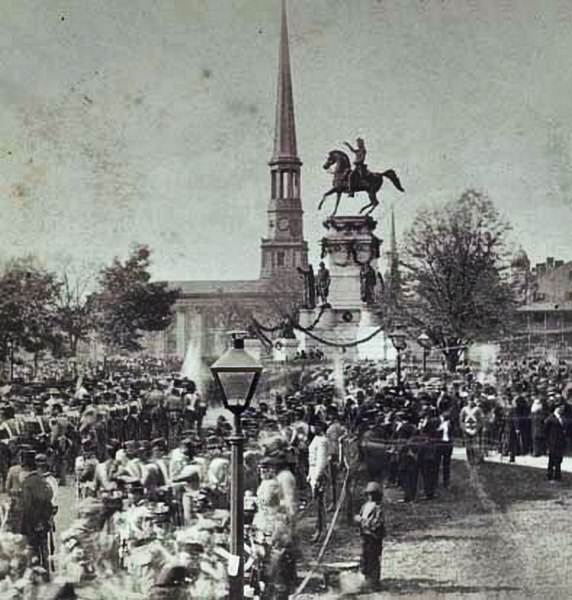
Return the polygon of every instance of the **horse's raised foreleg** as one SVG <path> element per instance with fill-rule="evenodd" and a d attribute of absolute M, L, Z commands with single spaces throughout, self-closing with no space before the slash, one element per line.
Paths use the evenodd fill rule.
<path fill-rule="evenodd" d="M 336 215 L 340 203 L 342 192 L 340 191 L 337 192 L 337 197 L 335 207 L 333 212 L 331 215 L 332 217 Z"/>
<path fill-rule="evenodd" d="M 336 188 L 332 187 L 329 191 L 324 194 L 319 204 L 318 209 L 320 211 L 324 203 L 328 196 L 329 196 L 336 192 Z"/>

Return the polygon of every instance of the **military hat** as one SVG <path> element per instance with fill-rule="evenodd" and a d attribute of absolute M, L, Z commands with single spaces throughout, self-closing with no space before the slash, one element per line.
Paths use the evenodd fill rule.
<path fill-rule="evenodd" d="M 370 494 L 382 494 L 382 488 L 380 484 L 376 482 L 372 481 L 370 481 L 366 486 L 364 492 Z"/>
<path fill-rule="evenodd" d="M 327 428 L 327 423 L 326 423 L 320 419 L 317 419 L 313 424 L 314 427 L 316 431 L 324 432 Z"/>
<path fill-rule="evenodd" d="M 144 494 L 144 487 L 140 481 L 131 481 L 133 482 L 129 482 L 128 487 L 129 492 L 133 494 L 136 493 L 142 495 Z"/>
<path fill-rule="evenodd" d="M 152 439 L 151 446 L 153 448 L 159 448 L 165 450 L 167 449 L 167 444 L 166 440 L 162 437 L 160 437 L 153 440 Z"/>
<path fill-rule="evenodd" d="M 82 441 L 82 447 L 84 451 L 93 451 L 96 449 L 96 445 L 91 439 L 87 438 L 83 440 Z"/>
<path fill-rule="evenodd" d="M 259 461 L 259 468 L 273 468 L 277 467 L 283 463 L 284 461 L 280 459 L 278 455 L 270 455 L 266 456 Z"/>
<path fill-rule="evenodd" d="M 109 439 L 106 445 L 106 449 L 111 452 L 115 452 L 120 449 L 121 445 L 120 441 L 115 439 Z"/>
<path fill-rule="evenodd" d="M 142 440 L 139 442 L 139 446 L 138 446 L 140 450 L 150 450 L 152 446 L 151 447 L 151 442 L 147 440 Z"/>
<path fill-rule="evenodd" d="M 104 509 L 103 503 L 95 498 L 87 498 L 78 505 L 77 513 L 80 518 L 87 517 L 94 515 L 101 514 Z"/>
<path fill-rule="evenodd" d="M 36 465 L 46 465 L 47 463 L 47 457 L 46 455 L 42 453 L 37 453 L 39 454 L 35 454 L 35 461 Z"/>
<path fill-rule="evenodd" d="M 36 453 L 32 450 L 23 450 L 21 453 L 21 458 L 23 465 L 30 467 L 34 466 L 35 464 Z"/>
<path fill-rule="evenodd" d="M 124 445 L 126 450 L 128 450 L 135 451 L 137 448 L 137 442 L 133 440 L 129 440 L 124 443 Z"/>
<path fill-rule="evenodd" d="M 220 442 L 219 438 L 215 435 L 211 435 L 206 438 L 206 447 L 210 449 L 218 447 L 220 444 Z"/>
<path fill-rule="evenodd" d="M 201 445 L 202 441 L 195 435 L 189 435 L 184 437 L 183 437 L 180 442 L 182 445 L 190 447 L 197 447 Z"/>

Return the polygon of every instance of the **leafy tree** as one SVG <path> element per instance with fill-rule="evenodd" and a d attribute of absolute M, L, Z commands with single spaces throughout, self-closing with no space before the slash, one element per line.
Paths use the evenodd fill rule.
<path fill-rule="evenodd" d="M 104 342 L 117 350 L 136 351 L 143 349 L 139 341 L 144 331 L 161 331 L 168 327 L 172 320 L 172 308 L 179 295 L 179 290 L 169 290 L 166 283 L 152 282 L 149 270 L 151 252 L 147 246 L 138 245 L 124 262 L 116 257 L 111 266 L 103 268 L 99 275 L 100 290 L 93 296 L 97 312 L 97 328 Z"/>
<path fill-rule="evenodd" d="M 36 359 L 43 350 L 55 348 L 59 343 L 56 320 L 57 298 L 60 284 L 55 274 L 37 266 L 32 258 L 27 258 L 9 262 L 0 278 L 0 351 L 4 360 L 10 351 L 22 349 L 33 354 Z"/>
<path fill-rule="evenodd" d="M 60 276 L 61 285 L 58 290 L 56 319 L 59 328 L 66 342 L 67 352 L 72 356 L 76 356 L 80 341 L 86 340 L 94 329 L 95 305 L 95 297 L 92 288 L 96 278 L 95 273 L 89 269 L 77 270 L 69 262 L 63 266 Z"/>
<path fill-rule="evenodd" d="M 405 237 L 401 263 L 404 269 L 402 310 L 410 326 L 419 331 L 424 330 L 445 356 L 449 370 L 454 371 L 465 348 L 473 342 L 497 337 L 509 323 L 513 307 L 513 297 L 506 273 L 508 254 L 505 244 L 510 227 L 502 218 L 492 202 L 486 196 L 469 189 L 457 200 L 439 208 L 420 210 Z"/>

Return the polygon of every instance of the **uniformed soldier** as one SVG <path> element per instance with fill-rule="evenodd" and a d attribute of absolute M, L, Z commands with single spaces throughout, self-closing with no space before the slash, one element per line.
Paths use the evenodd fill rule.
<path fill-rule="evenodd" d="M 142 440 L 139 445 L 139 463 L 141 467 L 141 482 L 144 488 L 146 496 L 151 499 L 155 499 L 158 489 L 167 484 L 162 472 L 158 465 L 151 459 L 152 449 L 151 442 L 147 440 Z"/>
<path fill-rule="evenodd" d="M 107 456 L 105 460 L 101 462 L 96 466 L 94 478 L 94 489 L 97 494 L 101 492 L 112 492 L 118 488 L 117 476 L 119 469 L 119 465 L 116 459 L 116 454 L 120 447 L 118 440 L 109 440 L 106 448 Z"/>
<path fill-rule="evenodd" d="M 163 485 L 169 484 L 171 480 L 170 469 L 170 463 L 167 454 L 167 443 L 165 439 L 160 437 L 153 440 L 151 445 L 152 447 L 152 461 L 157 465 L 161 472 L 165 483 Z"/>
<path fill-rule="evenodd" d="M 34 555 L 44 569 L 49 570 L 48 534 L 50 530 L 54 510 L 52 505 L 53 493 L 52 489 L 44 477 L 38 470 L 36 466 L 36 453 L 29 451 L 24 451 L 22 461 L 23 474 L 21 488 L 21 505 L 22 515 L 19 532 L 26 537 Z"/>
<path fill-rule="evenodd" d="M 18 447 L 18 463 L 10 467 L 7 474 L 6 483 L 6 491 L 10 498 L 10 502 L 8 510 L 7 529 L 14 533 L 18 533 L 21 527 L 22 509 L 21 497 L 22 483 L 25 473 L 25 469 L 23 465 L 24 455 L 27 452 L 33 452 L 32 446 L 23 444 Z"/>

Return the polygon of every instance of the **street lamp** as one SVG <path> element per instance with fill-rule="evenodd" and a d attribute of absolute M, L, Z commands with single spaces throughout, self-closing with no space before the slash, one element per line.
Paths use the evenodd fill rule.
<path fill-rule="evenodd" d="M 12 384 L 14 377 L 14 357 L 15 345 L 13 339 L 8 339 L 7 346 L 8 350 L 9 366 L 9 379 Z"/>
<path fill-rule="evenodd" d="M 232 333 L 232 346 L 209 368 L 222 394 L 224 407 L 234 414 L 234 431 L 230 439 L 231 449 L 231 497 L 230 501 L 231 517 L 231 562 L 229 566 L 229 599 L 234 600 L 242 600 L 244 591 L 243 577 L 244 573 L 244 506 L 243 502 L 244 474 L 243 461 L 244 439 L 241 426 L 241 414 L 247 409 L 254 394 L 262 372 L 262 367 L 244 348 L 244 334 Z"/>
<path fill-rule="evenodd" d="M 427 362 L 427 358 L 432 347 L 432 342 L 429 336 L 424 332 L 422 332 L 417 339 L 418 344 L 423 348 L 423 373 L 426 373 Z"/>
<path fill-rule="evenodd" d="M 401 374 L 401 355 L 402 351 L 406 349 L 407 345 L 407 335 L 403 330 L 395 328 L 390 334 L 389 332 L 389 337 L 394 347 L 397 351 L 397 380 L 398 390 L 401 390 L 402 385 Z"/>

